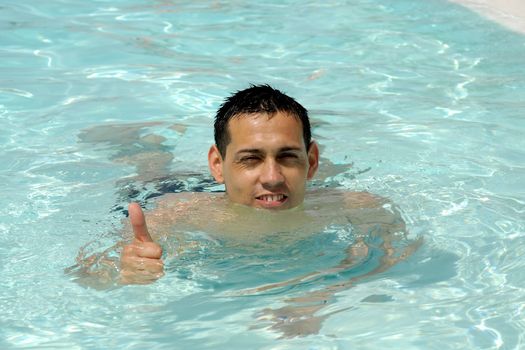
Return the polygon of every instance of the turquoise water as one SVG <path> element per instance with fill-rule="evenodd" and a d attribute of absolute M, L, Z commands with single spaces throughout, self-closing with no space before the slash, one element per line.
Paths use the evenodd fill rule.
<path fill-rule="evenodd" d="M 105 348 L 202 349 L 380 349 L 521 349 L 525 333 L 524 304 L 525 150 L 525 37 L 508 31 L 460 7 L 441 1 L 272 1 L 262 4 L 253 2 L 89 1 L 58 1 L 38 2 L 5 0 L 0 6 L 0 187 L 3 198 L 0 208 L 0 348 L 97 349 Z M 411 236 L 424 236 L 424 245 L 404 263 L 342 291 L 318 316 L 327 316 L 317 335 L 284 339 L 256 317 L 265 307 L 278 308 L 293 291 L 287 289 L 243 298 L 234 293 L 253 285 L 248 257 L 237 255 L 229 264 L 219 265 L 221 249 L 210 250 L 152 285 L 100 290 L 82 287 L 63 271 L 74 263 L 79 250 L 91 241 L 98 252 L 118 242 L 122 207 L 131 198 L 144 200 L 162 190 L 218 190 L 207 181 L 206 154 L 212 138 L 211 124 L 214 111 L 229 92 L 246 87 L 250 83 L 269 83 L 295 97 L 310 110 L 316 137 L 332 173 L 316 180 L 317 185 L 369 191 L 391 199 L 400 208 Z M 144 151 L 172 153 L 158 178 L 137 179 L 132 157 Z M 267 258 L 275 272 L 308 263 L 309 240 Z M 314 244 L 334 243 L 339 232 L 325 232 Z M 95 136 L 85 130 L 112 125 L 110 136 Z M 295 287 L 307 291 L 328 280 Z M 149 141 L 152 136 L 165 138 L 161 145 Z M 336 262 L 338 255 L 326 258 L 326 264 Z M 258 259 L 253 266 L 265 266 Z"/>

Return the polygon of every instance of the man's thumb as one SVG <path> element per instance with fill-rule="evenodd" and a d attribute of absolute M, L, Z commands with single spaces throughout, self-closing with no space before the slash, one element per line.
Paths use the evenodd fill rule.
<path fill-rule="evenodd" d="M 153 242 L 153 241 L 148 231 L 145 218 L 142 209 L 138 203 L 130 203 L 128 207 L 129 216 L 135 238 L 136 239 L 141 242 Z"/>

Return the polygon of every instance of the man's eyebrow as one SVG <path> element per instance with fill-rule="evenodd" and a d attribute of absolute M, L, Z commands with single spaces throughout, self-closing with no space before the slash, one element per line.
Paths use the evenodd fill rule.
<path fill-rule="evenodd" d="M 251 149 L 242 149 L 237 151 L 236 154 L 245 153 L 250 153 L 255 154 L 253 153 L 259 154 L 264 153 L 259 149 L 253 148 Z"/>
<path fill-rule="evenodd" d="M 300 147 L 284 147 L 279 149 L 279 153 L 292 151 L 293 152 L 298 152 L 296 151 L 301 152 L 302 150 L 302 148 Z"/>
<path fill-rule="evenodd" d="M 236 152 L 236 154 L 246 153 L 255 154 L 261 154 L 265 153 L 263 150 L 255 148 L 250 148 L 246 149 L 241 149 Z M 289 146 L 287 147 L 279 148 L 278 153 L 289 152 L 301 152 L 303 148 L 299 147 L 295 147 Z"/>

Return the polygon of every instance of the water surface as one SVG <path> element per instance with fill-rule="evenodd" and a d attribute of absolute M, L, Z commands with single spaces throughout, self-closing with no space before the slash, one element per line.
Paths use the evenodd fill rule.
<path fill-rule="evenodd" d="M 76 2 L 65 0 L 42 3 L 6 0 L 0 7 L 0 165 L 2 204 L 0 208 L 0 255 L 2 278 L 0 293 L 0 347 L 5 348 L 149 348 L 370 349 L 389 347 L 409 349 L 518 349 L 523 346 L 524 324 L 524 182 L 525 38 L 445 1 L 359 1 L 181 2 L 136 0 Z M 350 190 L 365 190 L 392 200 L 400 209 L 411 237 L 424 236 L 424 245 L 405 262 L 340 292 L 317 316 L 325 319 L 317 335 L 285 339 L 264 320 L 256 321 L 262 309 L 283 307 L 294 291 L 279 289 L 275 293 L 242 298 L 234 293 L 248 287 L 249 257 L 238 255 L 221 269 L 212 263 L 228 250 L 207 250 L 183 267 L 187 273 L 170 273 L 153 285 L 124 287 L 102 291 L 77 285 L 63 270 L 74 263 L 79 249 L 91 241 L 100 252 L 118 242 L 124 205 L 132 198 L 151 204 L 149 197 L 164 191 L 220 191 L 207 177 L 206 153 L 211 142 L 213 113 L 226 95 L 251 83 L 269 83 L 295 97 L 310 110 L 315 134 L 329 169 L 313 185 Z M 300 275 L 294 268 L 308 261 L 306 249 L 312 242 L 252 260 L 253 265 L 266 261 L 277 269 Z M 135 164 L 144 152 L 167 157 L 157 165 L 158 173 L 140 178 Z M 86 130 L 108 127 L 118 137 L 86 139 Z M 325 231 L 316 243 L 332 244 L 339 231 Z M 330 280 L 300 284 L 299 289 L 312 292 Z"/>

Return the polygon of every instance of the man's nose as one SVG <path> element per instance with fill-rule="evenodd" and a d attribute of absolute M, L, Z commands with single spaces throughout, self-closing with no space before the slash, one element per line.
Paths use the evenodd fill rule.
<path fill-rule="evenodd" d="M 262 172 L 260 178 L 262 184 L 268 186 L 273 187 L 278 186 L 284 183 L 284 178 L 280 164 L 274 160 L 267 160 L 263 166 Z"/>

